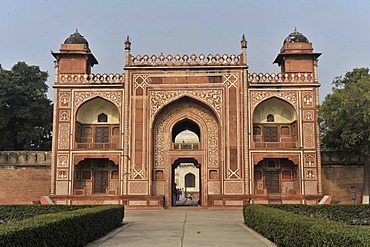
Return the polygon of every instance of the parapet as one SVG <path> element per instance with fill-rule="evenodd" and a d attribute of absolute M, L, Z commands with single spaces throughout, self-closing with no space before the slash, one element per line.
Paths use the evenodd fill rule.
<path fill-rule="evenodd" d="M 46 166 L 46 165 L 50 166 L 51 162 L 51 151 L 1 151 L 0 154 L 0 168 L 3 167 L 8 167 L 10 168 L 20 166 L 20 167 L 29 166 Z"/>
<path fill-rule="evenodd" d="M 198 56 L 194 54 L 190 55 L 177 55 L 173 56 L 170 54 L 166 56 L 162 54 L 158 56 L 154 55 L 142 55 L 131 56 L 131 63 L 125 66 L 128 67 L 137 67 L 135 66 L 147 67 L 152 66 L 156 67 L 160 67 L 167 66 L 165 67 L 190 66 L 239 66 L 244 65 L 241 59 L 241 55 L 233 55 L 235 54 L 227 55 L 228 54 L 220 55 L 218 54 L 214 55 L 210 54 L 207 56 L 201 54 Z"/>

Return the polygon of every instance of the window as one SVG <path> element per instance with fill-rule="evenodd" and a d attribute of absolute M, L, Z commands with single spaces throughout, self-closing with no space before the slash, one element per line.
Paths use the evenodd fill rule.
<path fill-rule="evenodd" d="M 189 173 L 185 175 L 185 187 L 195 187 L 195 175 L 191 173 Z"/>
<path fill-rule="evenodd" d="M 96 129 L 95 142 L 98 143 L 108 143 L 109 141 L 109 128 L 107 127 L 97 127 Z"/>
<path fill-rule="evenodd" d="M 270 114 L 268 114 L 267 117 L 267 122 L 274 122 L 275 120 L 274 119 L 274 115 Z"/>
<path fill-rule="evenodd" d="M 264 142 L 277 142 L 278 140 L 278 134 L 277 127 L 264 127 Z"/>
<path fill-rule="evenodd" d="M 98 117 L 98 122 L 107 122 L 107 115 L 103 113 L 101 113 Z"/>

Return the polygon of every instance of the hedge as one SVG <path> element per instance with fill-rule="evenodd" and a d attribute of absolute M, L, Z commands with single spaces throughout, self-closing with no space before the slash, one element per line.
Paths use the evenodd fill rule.
<path fill-rule="evenodd" d="M 297 205 L 279 205 L 265 205 L 274 208 L 280 209 L 302 215 L 319 218 L 331 220 L 348 224 L 355 225 L 370 225 L 370 205 L 361 204 L 351 205 L 353 204 L 341 205 L 305 205 L 301 204 Z"/>
<path fill-rule="evenodd" d="M 274 208 L 262 205 L 245 205 L 243 210 L 244 220 L 245 224 L 261 234 L 279 246 L 337 246 L 370 246 L 370 228 L 366 226 L 352 226 L 332 221 L 300 215 Z"/>
<path fill-rule="evenodd" d="M 121 225 L 124 215 L 124 207 L 115 205 L 117 206 L 99 206 L 51 214 L 44 214 L 23 220 L 6 224 L 0 225 L 0 246 L 84 246 L 88 243 L 100 238 Z"/>
<path fill-rule="evenodd" d="M 50 213 L 54 213 L 75 210 L 90 207 L 96 207 L 96 205 L 0 205 L 0 224 L 8 223 L 25 219 L 33 217 L 38 215 Z"/>

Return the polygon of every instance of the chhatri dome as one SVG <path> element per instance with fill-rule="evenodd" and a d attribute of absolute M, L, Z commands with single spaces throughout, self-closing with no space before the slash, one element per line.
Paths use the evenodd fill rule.
<path fill-rule="evenodd" d="M 295 28 L 295 30 L 290 34 L 289 35 L 284 41 L 284 45 L 286 43 L 293 43 L 300 42 L 309 43 L 309 40 L 301 33 L 297 31 L 297 28 Z"/>
<path fill-rule="evenodd" d="M 72 34 L 65 40 L 64 44 L 86 44 L 88 47 L 88 43 L 86 39 L 79 33 L 77 29 L 76 28 L 76 32 Z"/>

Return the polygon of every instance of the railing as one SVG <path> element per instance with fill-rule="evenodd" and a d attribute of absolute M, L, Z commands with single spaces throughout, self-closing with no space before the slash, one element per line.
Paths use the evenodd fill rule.
<path fill-rule="evenodd" d="M 95 150 L 96 149 L 116 149 L 118 148 L 118 144 L 116 143 L 76 143 L 76 148 L 79 149 Z"/>
<path fill-rule="evenodd" d="M 312 83 L 314 82 L 314 78 L 313 73 L 288 73 L 284 74 L 280 73 L 277 74 L 273 73 L 264 73 L 266 74 L 261 73 L 257 74 L 258 73 L 253 73 L 248 75 L 248 82 L 253 84 L 284 83 Z"/>
<path fill-rule="evenodd" d="M 124 83 L 124 74 L 107 74 L 103 73 L 105 74 L 60 74 L 59 77 L 59 82 L 63 84 L 116 84 L 120 84 Z"/>
<path fill-rule="evenodd" d="M 173 56 L 170 54 L 166 56 L 162 54 L 158 56 L 154 55 L 150 56 L 146 55 L 140 56 L 142 55 L 132 56 L 132 66 L 224 66 L 237 65 L 241 65 L 240 55 L 226 55 L 228 54 L 220 55 L 218 54 L 214 55 L 210 54 L 206 56 L 202 54 L 198 56 L 194 54 L 189 56 L 185 54 L 181 56 L 177 55 Z"/>
<path fill-rule="evenodd" d="M 198 150 L 199 148 L 199 143 L 174 143 L 173 145 L 173 149 L 178 150 Z"/>
<path fill-rule="evenodd" d="M 256 149 L 286 149 L 297 148 L 297 143 L 295 142 L 254 142 L 252 146 Z"/>

